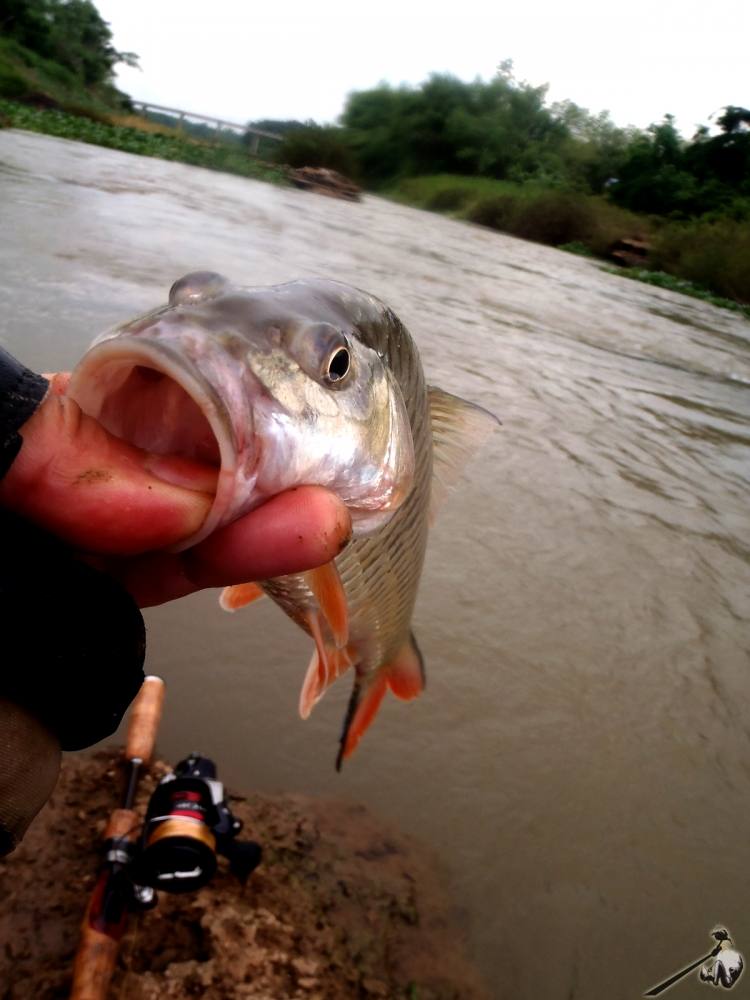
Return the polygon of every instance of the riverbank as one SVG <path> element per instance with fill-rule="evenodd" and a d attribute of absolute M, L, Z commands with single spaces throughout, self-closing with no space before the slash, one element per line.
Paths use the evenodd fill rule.
<path fill-rule="evenodd" d="M 0 125 L 42 133 L 115 149 L 144 156 L 179 162 L 272 183 L 286 183 L 286 176 L 282 168 L 253 157 L 243 147 L 220 142 L 210 143 L 178 134 L 134 115 L 117 115 L 113 112 L 93 115 L 72 114 L 58 108 L 43 108 L 12 101 L 0 99 Z"/>
<path fill-rule="evenodd" d="M 535 182 L 520 183 L 460 175 L 438 174 L 404 178 L 382 193 L 401 203 L 448 215 L 518 237 L 605 261 L 611 259 L 611 249 L 624 241 L 635 240 L 648 248 L 640 268 L 618 268 L 615 273 L 709 302 L 750 316 L 750 228 L 745 217 L 706 216 L 688 221 L 675 221 L 625 210 L 600 195 L 593 195 Z"/>
<path fill-rule="evenodd" d="M 264 861 L 243 887 L 228 871 L 224 861 L 211 885 L 194 894 L 177 897 L 162 894 L 157 909 L 131 918 L 113 982 L 112 995 L 135 1000 L 175 1000 L 198 995 L 207 1000 L 250 998 L 341 1000 L 385 997 L 394 1000 L 485 1000 L 486 996 L 461 944 L 461 932 L 425 847 L 382 825 L 361 806 L 289 795 L 269 795 L 232 796 L 231 809 L 245 823 L 245 835 L 257 840 L 264 848 Z M 95 880 L 102 829 L 120 788 L 116 753 L 104 750 L 67 758 L 54 796 L 35 822 L 20 848 L 0 865 L 0 937 L 6 945 L 0 956 L 0 976 L 6 1000 L 60 1000 L 68 995 L 72 962 L 82 913 Z M 139 812 L 166 766 L 157 762 L 141 783 Z"/>
<path fill-rule="evenodd" d="M 532 183 L 523 184 L 455 174 L 405 178 L 380 193 L 399 203 L 447 215 L 508 234 L 607 262 L 611 248 L 624 240 L 646 241 L 650 249 L 642 267 L 613 269 L 617 273 L 750 316 L 750 231 L 744 219 L 712 218 L 667 223 L 657 218 L 637 215 L 611 204 L 606 198 Z M 240 146 L 218 142 L 204 142 L 134 114 L 100 113 L 72 113 L 56 108 L 41 108 L 0 98 L 0 127 L 14 127 L 157 158 L 174 161 L 277 184 L 289 183 L 286 168 L 251 156 Z"/>

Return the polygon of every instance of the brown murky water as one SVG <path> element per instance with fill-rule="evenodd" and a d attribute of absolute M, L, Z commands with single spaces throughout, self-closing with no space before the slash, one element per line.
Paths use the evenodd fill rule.
<path fill-rule="evenodd" d="M 0 340 L 31 366 L 46 370 L 71 366 L 100 329 L 162 301 L 172 280 L 190 269 L 211 268 L 252 285 L 322 274 L 363 286 L 391 304 L 417 337 L 430 380 L 494 410 L 505 423 L 434 529 L 414 627 L 428 663 L 429 689 L 417 703 L 385 705 L 377 724 L 341 777 L 332 766 L 348 684 L 338 684 L 305 725 L 296 718 L 297 693 L 309 655 L 308 641 L 270 604 L 226 617 L 210 592 L 149 613 L 151 668 L 170 682 L 161 749 L 171 758 L 197 747 L 217 758 L 227 781 L 247 787 L 292 789 L 357 798 L 438 847 L 476 954 L 498 998 L 631 998 L 709 949 L 712 926 L 726 923 L 750 960 L 750 679 L 748 658 L 750 605 L 750 324 L 735 314 L 604 273 L 593 262 L 371 198 L 356 205 L 51 138 L 6 131 L 0 134 Z M 704 997 L 706 990 L 691 977 L 673 996 Z"/>

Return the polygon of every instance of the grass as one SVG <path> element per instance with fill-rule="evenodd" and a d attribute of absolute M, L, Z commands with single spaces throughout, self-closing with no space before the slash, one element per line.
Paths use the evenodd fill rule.
<path fill-rule="evenodd" d="M 561 244 L 556 248 L 578 256 L 588 257 L 591 258 L 596 256 L 590 248 L 580 241 L 572 241 L 570 242 Z"/>
<path fill-rule="evenodd" d="M 0 99 L 0 118 L 4 119 L 13 127 L 35 131 L 142 155 L 180 162 L 261 180 L 283 183 L 286 175 L 279 168 L 253 158 L 236 146 L 205 143 L 165 131 L 147 131 L 131 125 L 114 124 L 101 115 L 94 119 L 57 110 L 36 108 L 15 102 Z"/>
<path fill-rule="evenodd" d="M 399 202 L 430 210 L 462 213 L 469 206 L 483 198 L 511 194 L 519 194 L 523 189 L 520 184 L 483 177 L 474 177 L 446 174 L 436 174 L 402 179 L 394 185 L 382 191 L 383 195 Z"/>
<path fill-rule="evenodd" d="M 639 281 L 705 301 L 719 307 L 740 313 L 750 320 L 750 306 L 718 295 L 708 289 L 688 280 L 660 271 L 654 271 L 638 268 L 626 269 L 608 266 L 601 268 L 606 272 Z"/>

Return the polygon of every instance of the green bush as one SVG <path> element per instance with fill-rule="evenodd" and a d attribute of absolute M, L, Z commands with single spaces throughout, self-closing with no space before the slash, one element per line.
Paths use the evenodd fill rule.
<path fill-rule="evenodd" d="M 589 245 L 597 228 L 597 217 L 589 199 L 584 196 L 561 192 L 550 191 L 535 197 L 524 199 L 519 203 L 513 216 L 513 231 L 515 235 L 534 241 L 554 246 L 575 241 L 584 242 Z"/>
<path fill-rule="evenodd" d="M 437 190 L 426 198 L 424 207 L 430 210 L 451 212 L 464 208 L 470 200 L 472 196 L 468 188 L 456 185 L 457 186 L 448 186 Z"/>
<path fill-rule="evenodd" d="M 0 64 L 0 97 L 4 97 L 10 100 L 22 100 L 31 96 L 32 91 L 28 83 L 19 72 L 17 72 L 13 66 L 5 64 Z"/>
<path fill-rule="evenodd" d="M 601 198 L 562 191 L 519 188 L 516 194 L 509 193 L 480 198 L 466 211 L 466 219 L 529 240 L 555 246 L 574 244 L 595 255 L 604 255 L 612 245 L 620 239 L 642 235 L 647 227 L 645 220 L 612 205 Z"/>
<path fill-rule="evenodd" d="M 333 126 L 320 126 L 311 124 L 290 131 L 279 146 L 275 156 L 276 161 L 296 168 L 308 166 L 329 168 L 351 177 L 356 175 L 357 169 L 354 156 L 344 137 L 343 129 Z"/>
<path fill-rule="evenodd" d="M 750 304 L 750 227 L 747 222 L 733 219 L 720 219 L 713 221 L 700 220 L 688 223 L 675 223 L 665 226 L 656 236 L 650 262 L 654 267 L 704 287 L 719 295 Z"/>
<path fill-rule="evenodd" d="M 515 233 L 515 220 L 518 207 L 521 199 L 518 195 L 508 194 L 500 194 L 482 197 L 471 204 L 466 213 L 466 218 L 470 221 L 495 229 L 506 232 Z"/>

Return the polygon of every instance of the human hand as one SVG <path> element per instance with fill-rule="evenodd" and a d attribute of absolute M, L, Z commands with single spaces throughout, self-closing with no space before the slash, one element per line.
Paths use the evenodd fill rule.
<path fill-rule="evenodd" d="M 25 443 L 0 485 L 0 504 L 35 522 L 85 554 L 90 561 L 118 578 L 142 607 L 166 602 L 206 587 L 218 587 L 301 571 L 330 561 L 345 545 L 351 533 L 350 515 L 341 500 L 322 487 L 306 486 L 280 494 L 239 520 L 219 530 L 193 548 L 178 554 L 163 551 L 196 533 L 208 512 L 218 472 L 212 467 L 190 460 L 149 454 L 113 436 L 64 394 L 69 375 L 63 372 L 49 377 L 51 384 L 44 401 L 20 431 Z"/>

